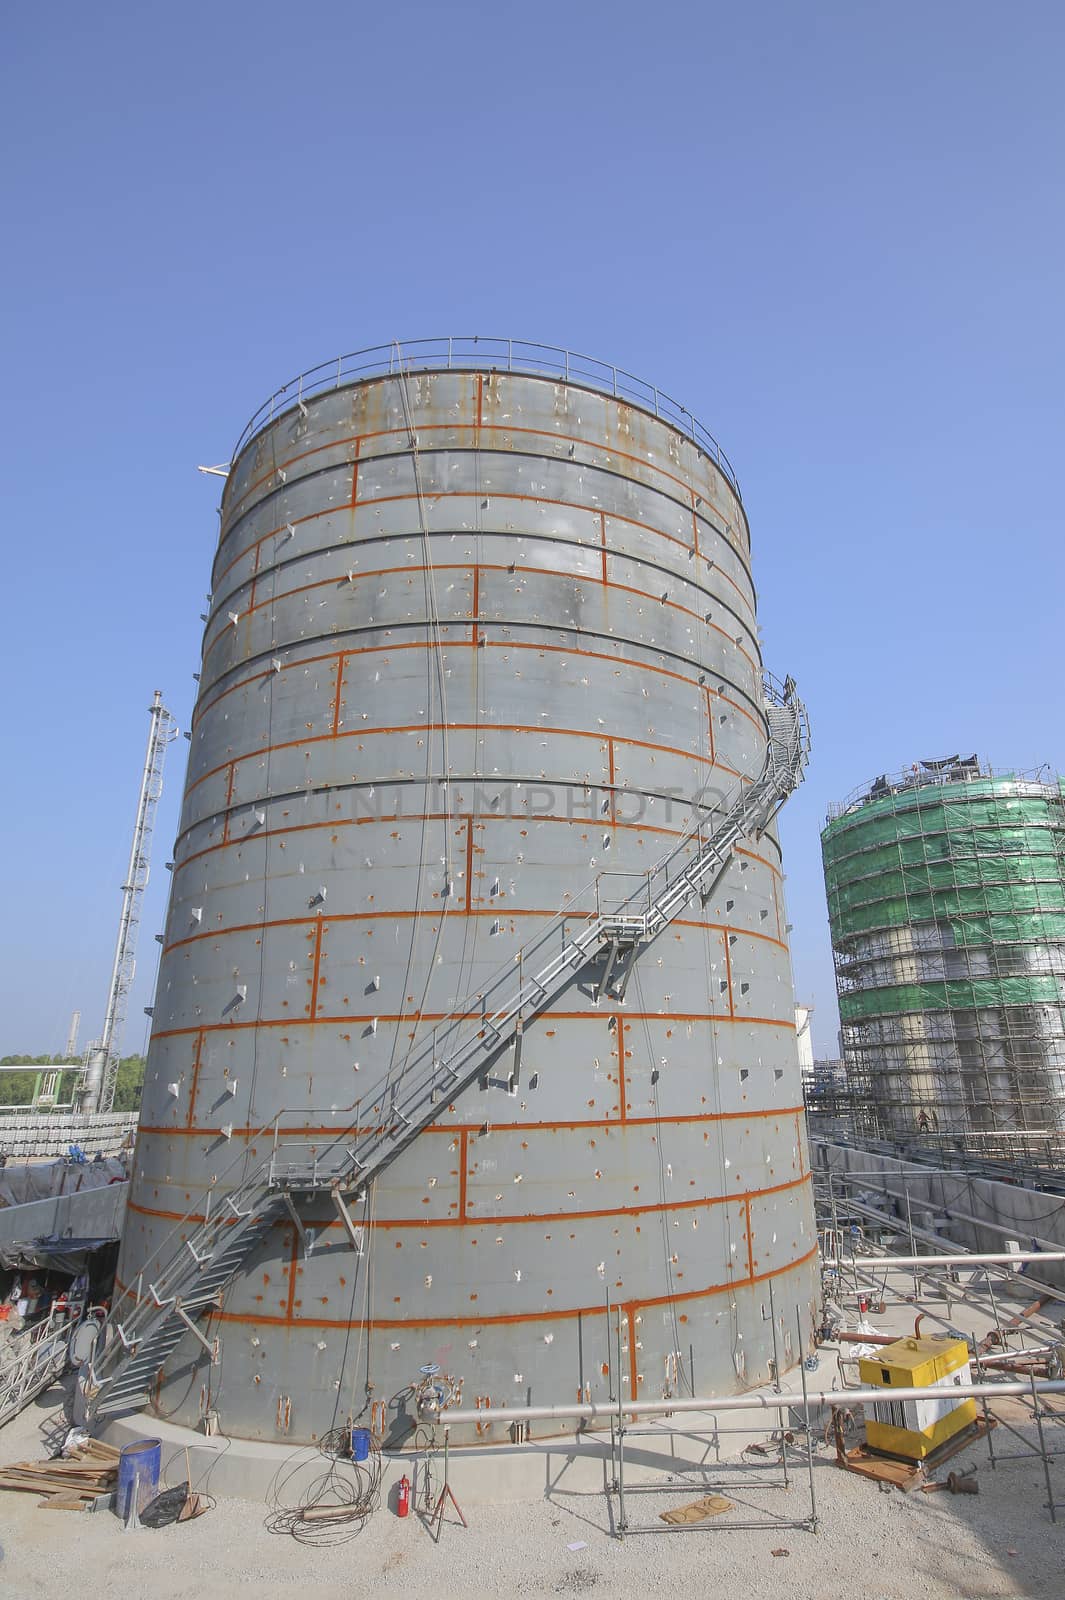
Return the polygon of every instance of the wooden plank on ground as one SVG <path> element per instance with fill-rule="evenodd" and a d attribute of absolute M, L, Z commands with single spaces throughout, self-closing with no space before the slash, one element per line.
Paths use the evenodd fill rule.
<path fill-rule="evenodd" d="M 659 1514 L 660 1520 L 672 1526 L 692 1525 L 732 1509 L 734 1504 L 723 1495 L 711 1494 L 688 1504 Z"/>
<path fill-rule="evenodd" d="M 922 1468 L 887 1459 L 867 1455 L 863 1446 L 858 1446 L 846 1452 L 845 1458 L 837 1463 L 847 1470 L 879 1482 L 890 1484 L 905 1492 L 910 1492 L 924 1480 Z"/>

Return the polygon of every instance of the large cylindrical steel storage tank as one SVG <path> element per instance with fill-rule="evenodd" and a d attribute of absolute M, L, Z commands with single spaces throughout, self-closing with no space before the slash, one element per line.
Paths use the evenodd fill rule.
<path fill-rule="evenodd" d="M 972 758 L 925 763 L 865 787 L 831 811 L 822 842 L 845 1058 L 861 1124 L 858 1131 L 892 1139 L 956 1140 L 985 1155 L 1042 1156 L 1048 1137 L 1065 1133 L 1065 786 L 1029 775 L 995 771 Z"/>
<path fill-rule="evenodd" d="M 275 396 L 240 441 L 225 488 L 120 1278 L 128 1286 L 179 1219 L 224 1192 L 266 1154 L 276 1119 L 281 1148 L 326 1145 L 400 1073 L 406 1052 L 509 967 L 559 909 L 590 916 L 595 894 L 623 896 L 681 836 L 692 815 L 760 774 L 767 745 L 762 670 L 745 512 L 729 464 L 689 414 L 623 374 L 541 347 L 446 341 L 350 357 Z M 276 1222 L 201 1328 L 222 1352 L 214 1365 L 191 1333 L 168 1361 L 157 1389 L 160 1410 L 190 1426 L 214 1410 L 224 1433 L 308 1441 L 351 1416 L 401 1440 L 418 1419 L 411 1391 L 431 1367 L 446 1395 L 485 1412 L 480 1438 L 493 1440 L 492 1407 L 606 1398 L 619 1375 L 622 1397 L 724 1392 L 766 1381 L 773 1357 L 793 1365 L 814 1321 L 815 1247 L 779 849 L 773 828 L 741 846 L 705 904 L 696 902 L 635 960 L 620 1003 L 587 971 L 524 1029 L 520 1064 L 509 1051 L 400 1155 L 351 1213 L 356 1236 L 325 1197 Z M 621 1312 L 621 1374 L 606 1304 Z"/>

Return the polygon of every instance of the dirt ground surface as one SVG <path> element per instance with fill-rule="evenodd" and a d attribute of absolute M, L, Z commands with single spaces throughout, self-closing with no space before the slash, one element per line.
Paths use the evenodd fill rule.
<path fill-rule="evenodd" d="M 420 1493 L 406 1520 L 395 1515 L 393 1488 L 355 1534 L 338 1543 L 310 1545 L 269 1529 L 270 1507 L 226 1498 L 197 1520 L 159 1530 L 126 1530 L 115 1514 L 40 1510 L 36 1493 L 0 1491 L 0 1600 L 173 1600 L 289 1597 L 302 1586 L 313 1600 L 401 1596 L 516 1596 L 600 1594 L 604 1600 L 649 1594 L 725 1600 L 975 1600 L 1065 1600 L 1065 1395 L 1045 1398 L 1047 1447 L 1060 1452 L 1049 1467 L 1059 1520 L 1050 1522 L 1042 1458 L 1023 1449 L 1037 1440 L 1031 1411 L 1006 1398 L 994 1404 L 1002 1423 L 991 1436 L 997 1454 L 1018 1453 L 992 1469 L 987 1443 L 977 1439 L 930 1476 L 976 1470 L 978 1495 L 902 1493 L 838 1469 L 833 1450 L 817 1434 L 813 1475 L 819 1530 L 784 1525 L 810 1516 L 810 1486 L 803 1438 L 789 1453 L 790 1489 L 780 1488 L 779 1452 L 717 1463 L 709 1437 L 686 1431 L 687 1459 L 705 1464 L 671 1477 L 662 1434 L 632 1429 L 626 1446 L 627 1535 L 617 1537 L 618 1498 L 606 1493 L 607 1468 L 560 1473 L 546 1494 L 530 1471 L 528 1498 L 496 1502 L 482 1470 L 476 1489 L 470 1463 L 453 1454 L 450 1483 L 470 1525 L 464 1529 L 450 1505 L 436 1539 Z M 44 1459 L 62 1442 L 69 1377 L 0 1430 L 0 1465 Z M 964 1328 L 974 1341 L 1032 1303 L 1029 1287 L 1001 1288 L 994 1305 L 971 1284 L 962 1304 L 922 1295 L 926 1334 Z M 880 1331 L 897 1335 L 913 1331 L 910 1275 L 891 1268 L 885 1310 L 874 1317 Z M 733 1508 L 697 1527 L 668 1531 L 659 1514 L 715 1492 L 725 1494 Z M 822 1347 L 815 1382 L 821 1389 L 857 1382 L 856 1347 Z M 1005 1336 L 1014 1347 L 1062 1335 L 1057 1303 Z M 169 1465 L 169 1482 L 183 1481 L 180 1457 Z M 442 1461 L 434 1457 L 434 1489 L 440 1491 Z M 858 1418 L 848 1444 L 861 1440 Z"/>
<path fill-rule="evenodd" d="M 127 1600 L 235 1600 L 253 1589 L 257 1600 L 272 1600 L 304 1587 L 318 1600 L 366 1595 L 391 1596 L 600 1594 L 610 1596 L 713 1594 L 735 1600 L 778 1594 L 792 1600 L 949 1600 L 991 1597 L 1061 1600 L 1065 1593 L 1065 1516 L 1050 1524 L 1041 1459 L 1034 1455 L 991 1469 L 986 1444 L 973 1443 L 950 1467 L 977 1466 L 978 1496 L 889 1492 L 835 1467 L 832 1450 L 819 1443 L 814 1474 L 820 1531 L 783 1527 L 772 1518 L 802 1520 L 810 1510 L 804 1451 L 793 1456 L 791 1490 L 764 1487 L 768 1478 L 780 1481 L 774 1462 L 742 1474 L 730 1464 L 679 1482 L 639 1471 L 640 1438 L 633 1438 L 627 1510 L 632 1532 L 616 1538 L 617 1498 L 587 1488 L 503 1505 L 467 1504 L 465 1530 L 449 1506 L 438 1542 L 418 1508 L 404 1521 L 385 1504 L 346 1542 L 318 1548 L 267 1530 L 267 1507 L 228 1499 L 195 1521 L 159 1530 L 126 1530 L 115 1515 L 42 1511 L 33 1493 L 0 1492 L 0 1594 L 13 1600 L 68 1600 L 72 1594 Z M 43 1396 L 0 1433 L 0 1462 L 41 1459 L 57 1436 L 58 1388 Z M 714 1488 L 726 1494 L 735 1508 L 700 1528 L 665 1532 L 658 1513 L 687 1503 Z M 1065 1454 L 1051 1467 L 1057 1496 L 1065 1500 Z M 452 1488 L 462 1504 L 462 1460 L 452 1463 Z M 765 1526 L 740 1530 L 735 1523 L 758 1519 Z"/>

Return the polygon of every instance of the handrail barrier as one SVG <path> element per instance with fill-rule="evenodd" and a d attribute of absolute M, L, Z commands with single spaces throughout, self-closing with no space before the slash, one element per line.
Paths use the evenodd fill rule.
<path fill-rule="evenodd" d="M 654 385 L 613 364 L 561 347 L 504 337 L 450 336 L 379 345 L 339 356 L 297 375 L 268 398 L 250 418 L 232 450 L 231 465 L 254 435 L 284 412 L 303 406 L 308 397 L 373 377 L 423 371 L 499 371 L 553 377 L 567 383 L 572 382 L 630 402 L 679 429 L 713 460 L 742 502 L 739 480 L 729 458 L 709 430 L 689 410 Z"/>

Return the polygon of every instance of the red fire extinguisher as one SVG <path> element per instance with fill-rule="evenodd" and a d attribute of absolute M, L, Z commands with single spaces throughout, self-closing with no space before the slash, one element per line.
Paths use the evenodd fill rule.
<path fill-rule="evenodd" d="M 404 1475 L 399 1482 L 397 1492 L 397 1517 L 404 1518 L 408 1516 L 410 1505 L 411 1485 L 408 1477 Z"/>

